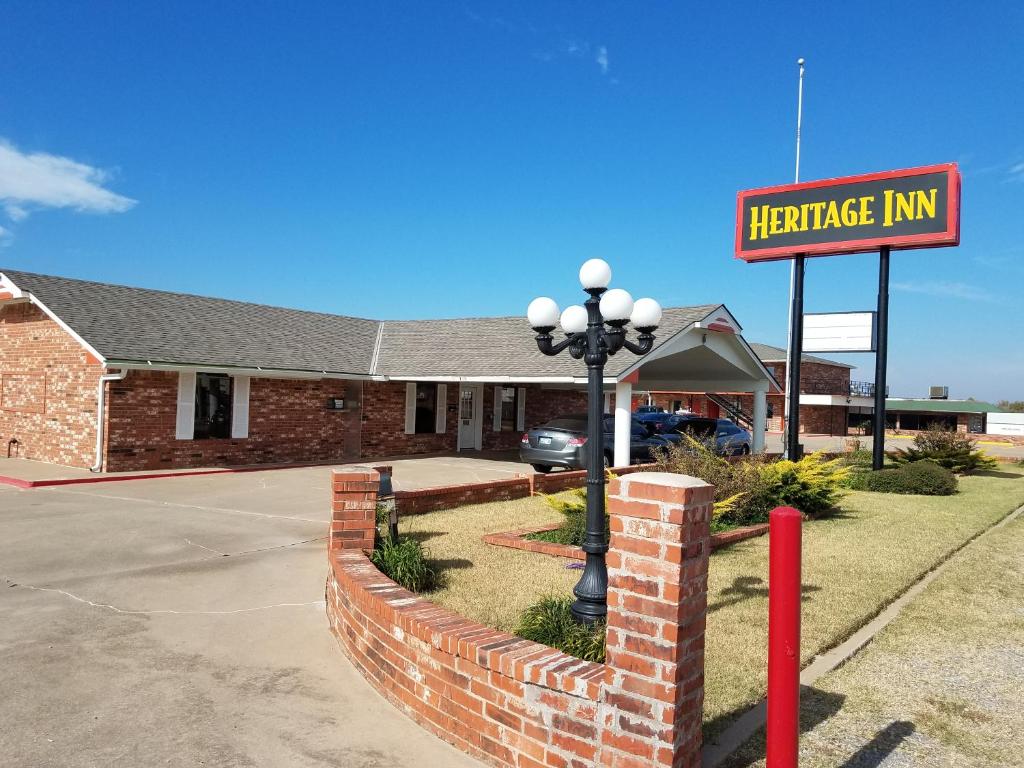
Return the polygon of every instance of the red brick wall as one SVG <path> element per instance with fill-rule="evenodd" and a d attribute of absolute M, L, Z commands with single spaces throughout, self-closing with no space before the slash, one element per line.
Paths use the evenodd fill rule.
<path fill-rule="evenodd" d="M 23 458 L 79 467 L 90 467 L 95 460 L 97 383 L 103 368 L 82 346 L 37 308 L 29 304 L 16 304 L 0 308 L 0 450 L 5 457 L 8 441 L 16 438 L 21 446 L 12 449 L 12 454 Z"/>
<path fill-rule="evenodd" d="M 359 401 L 361 384 L 354 381 L 250 378 L 249 438 L 182 440 L 175 439 L 178 373 L 163 371 L 131 371 L 125 380 L 113 384 L 109 389 L 106 471 L 150 470 L 166 468 L 281 463 L 351 461 L 359 458 L 359 410 L 330 411 L 325 408 L 328 398 L 344 397 L 350 401 Z"/>
<path fill-rule="evenodd" d="M 538 385 L 527 385 L 526 391 L 525 430 L 538 426 L 558 416 L 586 411 L 587 403 L 586 392 L 579 390 L 567 390 L 545 389 Z M 494 398 L 494 385 L 484 385 L 484 398 L 483 449 L 518 449 L 522 434 L 521 430 L 493 432 Z"/>
<path fill-rule="evenodd" d="M 447 385 L 446 433 L 405 434 L 405 382 L 365 382 L 364 387 L 362 444 L 362 456 L 376 457 L 446 451 L 455 451 L 457 447 L 459 385 L 454 382 Z M 527 430 L 556 416 L 586 410 L 586 395 L 583 391 L 544 389 L 537 385 L 527 385 L 525 420 Z M 494 401 L 494 384 L 484 384 L 482 388 L 482 443 L 485 450 L 518 448 L 522 433 L 519 429 L 500 432 L 493 431 Z"/>
<path fill-rule="evenodd" d="M 373 567 L 363 552 L 372 537 L 372 490 L 376 485 L 376 472 L 364 469 L 334 473 L 333 515 L 326 602 L 331 627 L 348 657 L 381 694 L 425 727 L 471 755 L 494 765 L 522 768 L 606 766 L 671 766 L 698 768 L 700 759 L 709 521 L 714 489 L 701 481 L 676 475 L 636 475 L 612 482 L 609 506 L 612 535 L 609 557 L 608 664 L 584 662 L 547 647 L 469 621 L 397 586 Z"/>
<path fill-rule="evenodd" d="M 800 433 L 832 435 L 847 435 L 848 411 L 847 407 L 816 406 L 802 405 L 800 409 Z"/>

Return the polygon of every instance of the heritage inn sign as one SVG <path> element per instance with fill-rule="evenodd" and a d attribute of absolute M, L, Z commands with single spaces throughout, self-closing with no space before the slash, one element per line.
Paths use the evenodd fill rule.
<path fill-rule="evenodd" d="M 738 195 L 735 256 L 748 262 L 791 258 L 797 255 L 812 256 L 854 253 L 876 250 L 883 246 L 899 249 L 957 245 L 959 241 L 959 214 L 960 176 L 955 163 L 741 191 Z"/>

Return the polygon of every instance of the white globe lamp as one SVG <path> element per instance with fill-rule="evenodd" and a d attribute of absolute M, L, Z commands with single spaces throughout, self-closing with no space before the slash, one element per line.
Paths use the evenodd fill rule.
<path fill-rule="evenodd" d="M 582 287 L 587 291 L 607 288 L 612 276 L 611 269 L 607 262 L 601 259 L 594 258 L 585 262 L 580 269 L 579 276 Z"/>
<path fill-rule="evenodd" d="M 557 303 L 549 297 L 540 297 L 534 299 L 529 305 L 527 311 L 527 316 L 530 326 L 535 329 L 542 328 L 554 328 L 558 324 L 559 314 L 559 309 Z"/>
<path fill-rule="evenodd" d="M 628 321 L 634 308 L 634 302 L 629 292 L 617 288 L 609 290 L 602 295 L 600 302 L 600 310 L 605 320 L 611 323 L 623 323 Z"/>
<path fill-rule="evenodd" d="M 641 298 L 636 301 L 632 308 L 630 320 L 634 328 L 652 329 L 658 327 L 662 318 L 662 309 L 660 305 L 656 300 L 649 298 Z"/>
<path fill-rule="evenodd" d="M 588 315 L 587 311 L 583 306 L 577 305 L 573 305 L 566 308 L 562 313 L 560 319 L 560 324 L 564 332 L 568 334 L 585 332 L 588 324 Z"/>

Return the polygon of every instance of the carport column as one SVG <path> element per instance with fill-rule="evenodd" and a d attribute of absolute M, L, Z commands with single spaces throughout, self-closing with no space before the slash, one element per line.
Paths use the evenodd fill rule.
<path fill-rule="evenodd" d="M 754 386 L 753 399 L 752 453 L 763 453 L 765 449 L 765 435 L 767 415 L 767 405 L 766 396 L 768 386 L 767 382 L 760 382 Z"/>
<path fill-rule="evenodd" d="M 628 381 L 616 382 L 615 399 L 614 430 L 614 467 L 630 466 L 631 419 L 632 384 Z"/>

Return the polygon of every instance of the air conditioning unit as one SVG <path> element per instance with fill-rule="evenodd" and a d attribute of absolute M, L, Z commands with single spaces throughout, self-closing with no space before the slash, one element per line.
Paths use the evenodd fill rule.
<path fill-rule="evenodd" d="M 948 399 L 949 391 L 947 386 L 931 386 L 929 389 L 929 399 Z"/>

